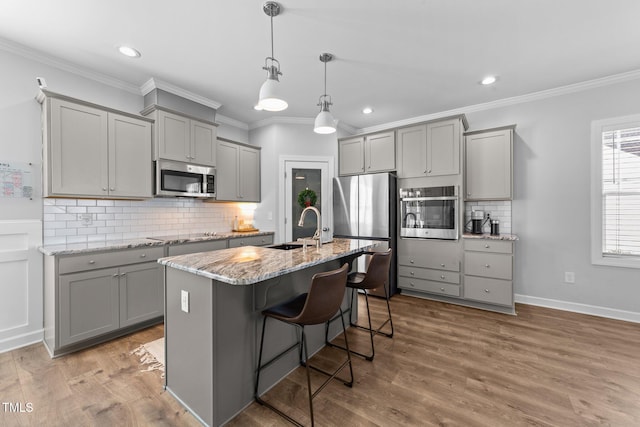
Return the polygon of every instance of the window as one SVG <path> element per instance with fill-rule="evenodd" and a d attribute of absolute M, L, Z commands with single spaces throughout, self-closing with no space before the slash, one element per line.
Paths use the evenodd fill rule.
<path fill-rule="evenodd" d="M 592 123 L 592 217 L 592 263 L 598 264 L 640 268 L 640 116 L 631 116 L 614 119 L 600 120 Z"/>

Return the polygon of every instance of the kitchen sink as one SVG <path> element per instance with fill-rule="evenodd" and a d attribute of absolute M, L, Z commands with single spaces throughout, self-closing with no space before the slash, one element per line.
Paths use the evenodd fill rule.
<path fill-rule="evenodd" d="M 291 243 L 286 243 L 268 246 L 266 247 L 269 248 L 283 250 L 290 250 L 302 248 L 302 243 L 294 242 L 289 242 Z"/>

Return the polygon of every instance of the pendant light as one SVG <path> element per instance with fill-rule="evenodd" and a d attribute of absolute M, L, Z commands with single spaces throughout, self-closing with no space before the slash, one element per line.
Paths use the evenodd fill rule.
<path fill-rule="evenodd" d="M 270 111 L 280 111 L 284 110 L 288 107 L 288 103 L 279 95 L 279 81 L 278 76 L 281 75 L 279 62 L 274 58 L 273 37 L 273 17 L 280 13 L 280 6 L 277 2 L 271 1 L 266 1 L 263 6 L 263 10 L 268 17 L 269 15 L 271 22 L 271 56 L 265 59 L 265 65 L 263 68 L 267 73 L 267 78 L 260 88 L 258 105 L 259 109 Z"/>
<path fill-rule="evenodd" d="M 335 132 L 336 128 L 334 123 L 334 119 L 329 110 L 329 106 L 332 105 L 331 98 L 327 93 L 326 88 L 326 64 L 333 59 L 333 55 L 328 53 L 324 53 L 319 56 L 320 61 L 324 63 L 324 94 L 320 96 L 318 106 L 322 107 L 315 121 L 314 128 L 314 132 L 321 134 L 330 134 Z"/>

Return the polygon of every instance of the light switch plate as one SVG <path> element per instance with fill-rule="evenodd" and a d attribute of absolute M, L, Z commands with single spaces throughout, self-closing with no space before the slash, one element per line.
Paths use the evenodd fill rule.
<path fill-rule="evenodd" d="M 189 313 L 189 292 L 184 290 L 181 290 L 181 310 L 186 313 Z"/>

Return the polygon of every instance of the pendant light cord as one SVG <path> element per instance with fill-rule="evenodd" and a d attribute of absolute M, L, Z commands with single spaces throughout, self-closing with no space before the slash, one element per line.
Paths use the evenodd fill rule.
<path fill-rule="evenodd" d="M 271 29 L 271 54 L 272 52 L 271 58 L 273 59 L 275 58 L 274 53 L 274 45 L 273 26 L 273 17 L 272 13 L 270 17 Z"/>
<path fill-rule="evenodd" d="M 326 96 L 327 78 L 327 61 L 324 61 L 324 96 Z"/>

